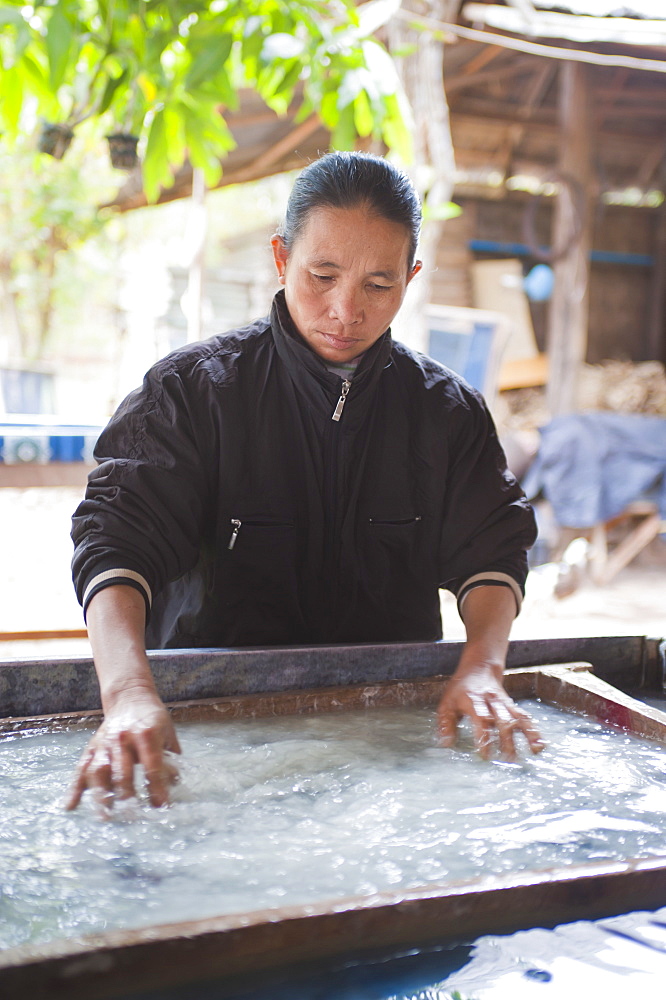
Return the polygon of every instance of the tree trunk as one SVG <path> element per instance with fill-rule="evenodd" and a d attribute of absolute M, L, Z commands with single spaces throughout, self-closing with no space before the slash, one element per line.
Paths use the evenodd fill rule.
<path fill-rule="evenodd" d="M 389 26 L 389 46 L 392 51 L 414 48 L 409 55 L 396 58 L 396 65 L 413 115 L 414 163 L 408 168 L 423 203 L 425 217 L 422 229 L 419 254 L 424 263 L 423 270 L 412 284 L 396 326 L 397 335 L 419 350 L 428 350 L 428 333 L 425 318 L 425 308 L 430 300 L 432 274 L 436 268 L 437 250 L 444 222 L 428 216 L 443 204 L 451 200 L 454 181 L 455 163 L 450 128 L 448 104 L 444 88 L 443 72 L 445 52 L 443 43 L 427 30 L 414 29 L 401 19 L 394 19 Z M 402 0 L 404 9 L 443 21 L 454 20 L 460 5 L 459 0 Z"/>
<path fill-rule="evenodd" d="M 0 333 L 0 362 L 11 360 L 22 356 L 24 343 L 24 333 L 17 304 L 16 292 L 12 288 L 13 273 L 10 259 L 0 257 Z"/>
<path fill-rule="evenodd" d="M 57 254 L 60 247 L 55 231 L 51 228 L 46 245 L 46 259 L 41 268 L 36 261 L 36 270 L 43 279 L 42 293 L 38 307 L 37 322 L 37 331 L 34 350 L 34 358 L 39 359 L 43 357 L 51 333 L 53 320 L 56 265 Z"/>
<path fill-rule="evenodd" d="M 592 220 L 592 205 L 591 127 L 586 67 L 579 63 L 565 62 L 560 69 L 560 113 L 561 145 L 559 169 L 561 180 L 559 193 L 556 201 L 552 247 L 561 254 L 554 262 L 554 289 L 550 307 L 548 339 L 549 375 L 547 399 L 551 417 L 576 411 L 579 375 L 586 356 L 587 344 L 589 279 Z M 581 192 L 579 201 L 574 195 L 576 191 Z"/>

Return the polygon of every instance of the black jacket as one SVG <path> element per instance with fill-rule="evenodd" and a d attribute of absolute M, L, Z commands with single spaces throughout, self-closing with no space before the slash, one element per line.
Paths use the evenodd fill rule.
<path fill-rule="evenodd" d="M 79 599 L 85 605 L 101 586 L 123 581 L 141 590 L 152 608 L 147 636 L 149 647 L 241 646 L 342 642 L 430 640 L 441 638 L 438 587 L 460 593 L 470 579 L 511 584 L 519 599 L 526 575 L 526 551 L 535 536 L 533 513 L 507 467 L 490 417 L 480 396 L 454 373 L 384 336 L 361 359 L 339 422 L 331 420 L 342 383 L 294 332 L 281 291 L 275 298 L 270 318 L 176 351 L 150 369 L 143 385 L 123 402 L 96 444 L 99 468 L 91 474 L 86 497 L 75 513 L 73 573 Z"/>

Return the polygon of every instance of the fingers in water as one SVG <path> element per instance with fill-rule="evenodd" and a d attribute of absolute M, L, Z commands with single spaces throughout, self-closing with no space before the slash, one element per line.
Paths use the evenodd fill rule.
<path fill-rule="evenodd" d="M 543 751 L 547 744 L 530 718 L 523 722 L 520 728 L 527 742 L 532 753 L 537 754 Z"/>
<path fill-rule="evenodd" d="M 121 733 L 117 741 L 112 744 L 110 750 L 112 765 L 112 785 L 114 793 L 121 800 L 132 798 L 136 795 L 134 779 L 135 756 L 130 742 L 126 733 Z"/>
<path fill-rule="evenodd" d="M 89 745 L 80 761 L 76 771 L 73 783 L 70 787 L 69 794 L 65 802 L 65 810 L 71 811 L 77 808 L 84 792 L 88 786 L 87 773 L 88 767 L 94 756 L 94 751 L 93 746 Z"/>
<path fill-rule="evenodd" d="M 159 807 L 168 804 L 169 800 L 170 773 L 173 766 L 165 760 L 163 747 L 156 734 L 153 730 L 147 730 L 136 737 L 136 743 L 139 762 L 143 767 L 149 799 L 152 806 Z"/>
<path fill-rule="evenodd" d="M 110 750 L 105 746 L 96 749 L 92 760 L 87 770 L 87 784 L 92 793 L 95 809 L 99 817 L 103 819 L 110 818 L 114 802 L 113 769 Z"/>
<path fill-rule="evenodd" d="M 456 746 L 458 735 L 458 723 L 463 716 L 469 719 L 476 750 L 485 761 L 493 757 L 493 747 L 497 747 L 498 755 L 511 762 L 519 758 L 518 734 L 525 738 L 532 753 L 536 754 L 545 748 L 545 744 L 537 728 L 529 715 L 509 698 L 503 689 L 482 694 L 466 691 L 464 699 L 458 704 L 449 702 L 446 696 L 442 699 L 438 711 L 438 728 L 442 745 L 447 748 Z"/>

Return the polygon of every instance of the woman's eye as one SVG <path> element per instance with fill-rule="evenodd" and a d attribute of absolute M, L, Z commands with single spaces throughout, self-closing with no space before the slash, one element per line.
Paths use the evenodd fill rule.
<path fill-rule="evenodd" d="M 371 283 L 370 288 L 374 291 L 390 291 L 392 286 L 384 286 L 379 284 Z"/>
<path fill-rule="evenodd" d="M 333 276 L 329 275 L 313 274 L 314 278 L 321 282 L 327 283 L 333 281 Z"/>

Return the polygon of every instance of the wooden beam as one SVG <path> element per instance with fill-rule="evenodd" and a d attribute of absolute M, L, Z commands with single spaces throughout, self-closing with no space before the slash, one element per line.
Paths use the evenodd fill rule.
<path fill-rule="evenodd" d="M 57 630 L 25 630 L 27 631 L 0 632 L 0 642 L 32 641 L 36 641 L 56 639 L 88 639 L 88 633 L 86 629 L 59 629 Z"/>
<path fill-rule="evenodd" d="M 595 581 L 602 586 L 607 584 L 658 536 L 663 527 L 660 514 L 656 512 L 649 515 L 620 542 L 607 557 Z"/>
<path fill-rule="evenodd" d="M 486 44 L 495 44 L 514 50 L 538 55 L 567 62 L 573 61 L 602 66 L 624 66 L 649 72 L 666 73 L 666 60 L 630 56 L 616 53 L 605 53 L 532 42 L 522 38 L 516 38 L 487 31 L 475 29 L 433 17 L 418 15 L 406 10 L 398 9 L 394 16 L 438 33 L 448 33 L 461 38 Z M 656 53 L 660 50 L 651 42 Z"/>
<path fill-rule="evenodd" d="M 469 76 L 474 75 L 489 64 L 493 60 L 504 50 L 501 46 L 495 44 L 485 46 L 472 58 L 460 69 L 461 75 Z"/>
<path fill-rule="evenodd" d="M 666 362 L 666 200 L 658 208 L 656 217 L 653 250 L 654 265 L 652 270 L 648 319 L 645 351 L 646 359 Z M 661 189 L 666 191 L 666 156 L 662 159 L 661 174 Z"/>
<path fill-rule="evenodd" d="M 595 95 L 616 105 L 631 104 L 643 104 L 646 115 L 654 114 L 663 116 L 666 102 L 666 88 L 644 87 L 629 87 L 625 85 L 624 87 L 603 87 L 599 86 L 595 88 Z M 623 72 L 629 74 L 628 70 Z"/>
<path fill-rule="evenodd" d="M 479 71 L 473 74 L 468 73 L 451 76 L 447 76 L 445 71 L 445 85 L 447 93 L 451 93 L 507 78 L 510 79 L 517 76 L 532 73 L 540 66 L 537 61 L 530 57 L 523 59 L 518 59 L 511 63 L 492 70 Z"/>
<path fill-rule="evenodd" d="M 540 70 L 536 73 L 531 84 L 527 89 L 525 97 L 525 101 L 519 112 L 520 117 L 524 119 L 531 118 L 535 109 L 539 107 L 545 95 L 556 72 L 556 66 L 551 63 L 546 62 L 541 65 Z"/>
<path fill-rule="evenodd" d="M 544 61 L 525 92 L 525 99 L 518 112 L 518 117 L 521 121 L 508 126 L 506 137 L 500 150 L 502 157 L 503 169 L 505 176 L 510 174 L 515 150 L 519 147 L 525 136 L 529 120 L 542 98 L 556 70 L 555 66 Z"/>
<path fill-rule="evenodd" d="M 304 121 L 292 129 L 289 133 L 260 155 L 244 169 L 254 174 L 262 174 L 276 163 L 284 156 L 292 152 L 297 145 L 315 132 L 322 124 L 318 114 L 313 113 Z"/>
<path fill-rule="evenodd" d="M 579 374 L 586 357 L 587 341 L 589 269 L 592 223 L 591 202 L 592 175 L 591 160 L 592 137 L 590 133 L 589 94 L 586 68 L 569 62 L 560 68 L 560 95 L 561 145 L 559 171 L 562 181 L 555 205 L 553 247 L 562 249 L 560 258 L 554 261 L 554 287 L 549 316 L 547 351 L 549 358 L 548 404 L 552 417 L 576 411 L 577 389 Z M 573 185 L 577 185 L 582 192 L 582 203 L 577 203 Z"/>
<path fill-rule="evenodd" d="M 520 15 L 528 32 L 532 34 L 531 27 L 532 20 L 539 16 L 531 0 L 507 0 L 507 4 L 515 9 Z"/>
<path fill-rule="evenodd" d="M 595 117 L 597 129 L 601 130 L 605 119 L 612 109 L 615 102 L 618 98 L 624 87 L 629 76 L 630 72 L 627 68 L 621 67 L 616 70 L 613 77 L 613 81 L 611 86 L 604 89 L 602 97 L 597 88 L 595 95 L 597 99 L 597 107 L 595 110 Z"/>
<path fill-rule="evenodd" d="M 662 162 L 666 162 L 666 140 L 656 144 L 651 152 L 642 157 L 638 173 L 636 179 L 636 186 L 642 190 L 647 190 L 658 168 Z M 666 185 L 666 177 L 655 178 L 655 184 L 662 184 L 662 191 Z"/>
<path fill-rule="evenodd" d="M 516 121 L 516 109 L 479 98 L 458 100 L 451 110 L 451 120 L 455 126 L 502 130 L 505 125 Z M 635 155 L 639 149 L 645 153 L 652 150 L 656 141 L 663 140 L 663 130 L 650 134 L 642 134 L 626 130 L 607 128 L 598 138 L 597 147 L 602 146 L 607 150 L 626 151 L 628 144 Z M 538 118 L 533 119 L 530 125 L 530 132 L 542 139 L 547 139 L 559 145 L 560 130 L 555 113 L 542 107 Z"/>
<path fill-rule="evenodd" d="M 662 19 L 638 19 L 622 17 L 602 17 L 557 13 L 535 13 L 527 22 L 521 11 L 493 4 L 467 3 L 463 8 L 463 17 L 473 23 L 487 24 L 494 28 L 519 34 L 528 34 L 543 38 L 549 37 L 587 43 L 612 42 L 627 45 L 666 46 L 666 22 Z"/>

